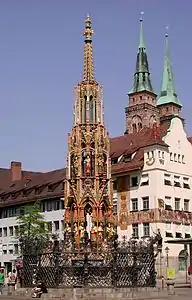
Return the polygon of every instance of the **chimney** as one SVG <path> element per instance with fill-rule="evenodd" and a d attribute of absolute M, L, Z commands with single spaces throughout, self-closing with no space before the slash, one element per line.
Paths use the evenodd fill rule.
<path fill-rule="evenodd" d="M 21 180 L 22 178 L 22 167 L 21 162 L 12 161 L 11 164 L 11 169 L 12 181 L 14 181 Z"/>

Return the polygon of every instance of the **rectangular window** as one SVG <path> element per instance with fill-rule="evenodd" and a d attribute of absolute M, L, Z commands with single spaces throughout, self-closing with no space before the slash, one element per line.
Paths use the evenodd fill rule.
<path fill-rule="evenodd" d="M 131 198 L 132 206 L 132 211 L 138 211 L 138 199 L 137 198 L 133 198 L 132 200 Z"/>
<path fill-rule="evenodd" d="M 175 198 L 175 210 L 180 210 L 180 198 Z"/>
<path fill-rule="evenodd" d="M 131 178 L 131 186 L 133 187 L 137 187 L 138 185 L 138 177 L 136 176 L 132 177 Z"/>
<path fill-rule="evenodd" d="M 48 201 L 47 204 L 47 211 L 52 211 L 52 201 Z"/>
<path fill-rule="evenodd" d="M 177 187 L 181 187 L 180 178 L 180 176 L 174 176 L 174 186 Z"/>
<path fill-rule="evenodd" d="M 13 226 L 10 226 L 9 229 L 9 235 L 12 236 L 13 236 Z"/>
<path fill-rule="evenodd" d="M 166 231 L 172 231 L 172 226 L 171 222 L 167 222 L 166 225 Z"/>
<path fill-rule="evenodd" d="M 175 237 L 176 238 L 182 238 L 182 233 L 180 232 L 176 232 Z"/>
<path fill-rule="evenodd" d="M 142 198 L 143 202 L 143 210 L 149 210 L 149 197 L 144 197 Z"/>
<path fill-rule="evenodd" d="M 139 185 L 144 186 L 149 185 L 149 178 L 148 174 L 143 174 L 141 177 L 141 184 Z"/>
<path fill-rule="evenodd" d="M 3 236 L 6 237 L 7 237 L 7 227 L 4 227 L 3 230 Z"/>
<path fill-rule="evenodd" d="M 43 202 L 41 204 L 41 212 L 45 212 L 46 210 L 46 204 L 47 203 Z"/>
<path fill-rule="evenodd" d="M 165 210 L 173 210 L 172 207 L 172 198 L 168 196 L 165 196 Z"/>
<path fill-rule="evenodd" d="M 116 214 L 117 216 L 118 212 L 117 200 L 115 197 L 113 200 L 113 210 L 115 216 Z"/>
<path fill-rule="evenodd" d="M 54 221 L 55 232 L 56 231 L 60 230 L 59 229 L 59 221 Z"/>
<path fill-rule="evenodd" d="M 64 207 L 64 200 L 61 200 L 61 207 L 60 207 L 63 211 Z"/>
<path fill-rule="evenodd" d="M 54 210 L 60 210 L 60 201 L 54 201 Z"/>
<path fill-rule="evenodd" d="M 149 223 L 143 223 L 143 236 L 145 237 L 149 237 L 150 235 L 150 227 Z"/>
<path fill-rule="evenodd" d="M 2 237 L 2 228 L 0 228 L 0 237 Z"/>
<path fill-rule="evenodd" d="M 3 250 L 3 255 L 7 255 L 7 250 Z"/>
<path fill-rule="evenodd" d="M 189 180 L 189 178 L 185 177 L 183 177 L 183 188 L 190 189 Z"/>
<path fill-rule="evenodd" d="M 169 174 L 164 174 L 164 184 L 167 185 L 171 186 L 171 175 Z"/>
<path fill-rule="evenodd" d="M 19 227 L 18 226 L 14 226 L 15 236 L 18 236 L 19 234 Z"/>
<path fill-rule="evenodd" d="M 113 190 L 116 191 L 117 191 L 117 180 L 114 180 L 113 183 Z"/>
<path fill-rule="evenodd" d="M 133 226 L 132 224 L 132 237 L 135 238 L 139 238 L 138 224 L 134 224 Z"/>
<path fill-rule="evenodd" d="M 184 199 L 184 211 L 189 211 L 189 200 L 188 199 Z"/>
<path fill-rule="evenodd" d="M 19 249 L 18 244 L 14 244 L 14 254 L 17 255 L 19 253 Z"/>
<path fill-rule="evenodd" d="M 61 230 L 64 231 L 64 221 L 62 219 L 61 224 Z"/>

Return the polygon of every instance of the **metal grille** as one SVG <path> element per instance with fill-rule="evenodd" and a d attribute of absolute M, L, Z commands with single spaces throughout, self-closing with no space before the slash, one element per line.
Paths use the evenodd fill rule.
<path fill-rule="evenodd" d="M 48 287 L 134 287 L 155 286 L 156 282 L 154 246 L 152 242 L 137 242 L 132 240 L 127 242 L 124 240 L 123 242 L 107 250 L 99 251 L 85 248 L 80 250 L 66 251 L 65 248 L 54 251 L 37 256 L 28 255 L 24 255 L 24 283 L 27 287 L 32 286 L 33 276 L 36 276 L 43 280 Z"/>

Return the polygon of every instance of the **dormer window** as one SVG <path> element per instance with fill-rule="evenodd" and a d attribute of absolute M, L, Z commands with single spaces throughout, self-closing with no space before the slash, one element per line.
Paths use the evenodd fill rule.
<path fill-rule="evenodd" d="M 140 185 L 143 186 L 149 185 L 149 178 L 148 174 L 143 174 L 141 177 L 141 181 Z"/>
<path fill-rule="evenodd" d="M 129 155 L 124 155 L 123 160 L 123 162 L 127 163 L 125 162 L 130 162 L 132 157 L 131 157 L 130 153 Z"/>
<path fill-rule="evenodd" d="M 112 158 L 111 161 L 112 166 L 113 164 L 117 164 L 118 162 L 118 158 Z"/>

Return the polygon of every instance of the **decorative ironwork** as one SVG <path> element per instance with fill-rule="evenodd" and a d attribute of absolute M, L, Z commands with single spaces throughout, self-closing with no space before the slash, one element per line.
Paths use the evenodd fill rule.
<path fill-rule="evenodd" d="M 143 241 L 130 240 L 128 241 L 124 238 L 122 242 L 118 242 L 114 239 L 111 243 L 107 243 L 101 249 L 97 249 L 89 242 L 84 242 L 84 248 L 82 249 L 67 250 L 67 244 L 55 241 L 52 248 L 40 255 L 33 255 L 25 254 L 23 259 L 24 273 L 24 284 L 28 287 L 32 285 L 34 273 L 49 287 L 124 287 L 137 287 L 156 286 L 155 258 L 159 250 L 159 245 L 163 242 L 159 233 L 155 237 Z"/>

